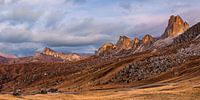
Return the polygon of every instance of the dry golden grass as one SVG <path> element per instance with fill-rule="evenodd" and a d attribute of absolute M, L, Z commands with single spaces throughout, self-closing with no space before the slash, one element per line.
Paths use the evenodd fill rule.
<path fill-rule="evenodd" d="M 79 94 L 46 94 L 29 95 L 17 97 L 12 96 L 7 94 L 5 95 L 0 95 L 0 100 L 200 100 L 200 77 L 196 77 L 191 79 L 182 81 L 176 83 L 172 83 L 164 84 L 163 86 L 144 88 L 134 89 L 136 88 L 131 88 L 112 90 L 92 91 L 86 92 Z"/>

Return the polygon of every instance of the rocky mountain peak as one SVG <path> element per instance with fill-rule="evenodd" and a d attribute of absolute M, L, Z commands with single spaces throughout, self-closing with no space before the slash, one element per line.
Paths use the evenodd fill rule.
<path fill-rule="evenodd" d="M 141 45 L 141 40 L 139 38 L 135 38 L 131 41 L 133 41 L 133 49 L 135 49 L 139 46 Z"/>
<path fill-rule="evenodd" d="M 144 36 L 142 40 L 142 42 L 145 46 L 145 44 L 149 44 L 153 43 L 155 39 L 150 35 L 148 34 Z"/>
<path fill-rule="evenodd" d="M 164 34 L 160 37 L 164 38 L 171 37 L 175 37 L 181 34 L 186 31 L 189 27 L 189 24 L 187 22 L 183 21 L 183 19 L 178 15 L 176 16 L 172 15 L 169 20 L 168 23 L 167 29 L 166 27 Z"/>
<path fill-rule="evenodd" d="M 47 47 L 45 47 L 42 53 L 46 53 L 44 54 L 48 53 L 47 54 L 51 52 L 55 52 L 55 51 Z"/>
<path fill-rule="evenodd" d="M 101 53 L 105 54 L 106 51 L 110 52 L 106 54 L 114 54 L 114 55 L 119 54 L 126 52 L 130 52 L 135 53 L 142 52 L 142 51 L 155 49 L 167 46 L 173 43 L 174 39 L 180 36 L 188 30 L 189 30 L 189 24 L 182 19 L 179 15 L 176 16 L 172 15 L 169 20 L 168 23 L 168 25 L 164 33 L 161 37 L 157 38 L 155 38 L 148 34 L 143 37 L 142 40 L 135 38 L 132 41 L 129 37 L 125 36 L 120 36 L 119 40 L 117 41 L 116 45 L 112 44 L 107 44 L 101 47 L 97 52 L 97 54 L 101 54 Z M 197 36 L 195 35 L 190 35 L 192 34 L 186 36 L 188 37 Z M 185 38 L 185 35 L 180 38 Z M 194 29 L 198 30 L 198 27 Z M 200 37 L 199 35 L 198 39 Z M 179 40 L 177 39 L 176 39 L 177 41 Z M 182 40 L 184 39 L 180 39 Z"/>
<path fill-rule="evenodd" d="M 190 28 L 185 32 L 174 39 L 174 43 L 182 43 L 188 41 L 196 40 L 200 40 L 200 22 L 196 24 Z"/>
<path fill-rule="evenodd" d="M 42 53 L 43 54 L 50 56 L 57 57 L 55 58 L 60 58 L 67 61 L 76 61 L 82 59 L 82 57 L 78 54 L 73 54 L 75 53 L 70 54 L 66 54 L 52 50 L 52 49 L 46 47 L 46 49 L 45 47 Z"/>
<path fill-rule="evenodd" d="M 133 40 L 133 44 L 140 44 L 140 39 L 138 38 L 134 38 Z"/>
<path fill-rule="evenodd" d="M 114 44 L 110 43 L 106 43 L 104 44 L 103 45 L 103 46 L 99 48 L 99 49 L 96 53 L 96 55 L 102 56 L 103 55 L 111 53 L 115 48 L 116 50 L 116 46 Z"/>
<path fill-rule="evenodd" d="M 116 42 L 117 49 L 130 49 L 132 46 L 132 41 L 129 37 L 125 36 L 120 36 L 120 37 L 117 43 Z"/>

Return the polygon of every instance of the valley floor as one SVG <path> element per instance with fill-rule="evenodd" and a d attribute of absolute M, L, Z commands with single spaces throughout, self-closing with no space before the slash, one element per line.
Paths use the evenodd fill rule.
<path fill-rule="evenodd" d="M 23 96 L 15 97 L 11 95 L 6 94 L 2 95 L 0 95 L 0 100 L 200 100 L 200 78 L 198 75 L 197 77 L 186 80 L 181 81 L 173 83 L 166 83 L 166 81 L 149 85 L 142 86 L 133 88 L 129 88 L 119 89 L 109 90 L 93 91 L 85 92 L 78 94 L 52 94 L 47 94 L 27 95 Z"/>

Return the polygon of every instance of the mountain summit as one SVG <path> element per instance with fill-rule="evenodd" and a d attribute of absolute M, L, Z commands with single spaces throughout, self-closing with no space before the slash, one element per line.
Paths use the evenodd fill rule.
<path fill-rule="evenodd" d="M 183 19 L 178 15 L 176 16 L 172 15 L 169 20 L 168 23 L 168 25 L 164 33 L 161 37 L 164 38 L 171 37 L 175 37 L 181 34 L 186 31 L 189 27 L 189 24 L 187 22 L 183 21 Z"/>
<path fill-rule="evenodd" d="M 100 47 L 96 53 L 96 55 L 101 56 L 107 55 L 113 52 L 114 49 L 115 51 L 116 47 L 114 44 L 110 43 L 106 43 L 101 47 Z"/>
<path fill-rule="evenodd" d="M 145 45 L 152 44 L 154 41 L 155 39 L 150 35 L 148 34 L 144 36 L 142 40 L 142 43 Z"/>
<path fill-rule="evenodd" d="M 97 55 L 104 55 L 102 56 L 111 55 L 115 55 L 124 51 L 126 51 L 134 53 L 142 52 L 143 51 L 152 49 L 156 49 L 167 46 L 173 43 L 174 39 L 175 38 L 182 34 L 189 29 L 189 24 L 182 19 L 179 15 L 176 16 L 172 15 L 169 20 L 168 23 L 168 25 L 163 35 L 157 38 L 155 38 L 147 33 L 141 40 L 138 38 L 137 37 L 132 40 L 132 39 L 126 36 L 120 36 L 119 39 L 116 44 L 105 44 L 97 51 Z"/>
<path fill-rule="evenodd" d="M 60 58 L 67 61 L 77 61 L 83 59 L 81 58 L 83 57 L 78 54 L 72 53 L 74 54 L 66 54 L 58 52 L 55 51 L 51 49 L 46 47 L 42 53 L 43 54 L 50 56 L 57 57 L 55 58 Z"/>
<path fill-rule="evenodd" d="M 118 50 L 124 49 L 128 49 L 132 48 L 133 44 L 132 45 L 132 41 L 129 37 L 125 36 L 120 36 L 120 37 L 117 43 L 116 44 Z"/>

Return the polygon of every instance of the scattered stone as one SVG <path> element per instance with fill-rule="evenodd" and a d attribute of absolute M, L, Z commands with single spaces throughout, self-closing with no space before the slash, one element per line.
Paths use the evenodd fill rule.
<path fill-rule="evenodd" d="M 19 89 L 17 90 L 16 90 L 11 94 L 14 96 L 20 96 L 21 94 L 21 90 Z"/>
<path fill-rule="evenodd" d="M 58 91 L 58 89 L 52 88 L 48 90 L 48 92 L 53 93 L 57 93 Z"/>
<path fill-rule="evenodd" d="M 38 93 L 41 94 L 47 94 L 49 92 L 45 89 L 43 89 Z"/>

